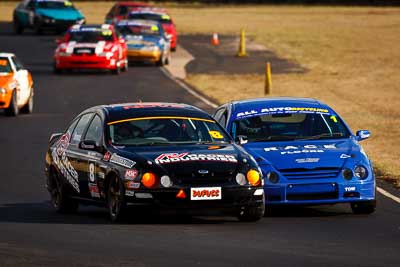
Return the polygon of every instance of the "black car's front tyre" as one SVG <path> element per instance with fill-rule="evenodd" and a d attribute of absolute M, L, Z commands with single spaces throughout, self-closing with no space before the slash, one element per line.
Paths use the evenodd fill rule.
<path fill-rule="evenodd" d="M 238 216 L 238 220 L 244 222 L 254 222 L 259 220 L 264 216 L 265 208 L 265 204 L 258 206 L 251 206 L 245 207 L 241 209 Z"/>
<path fill-rule="evenodd" d="M 371 200 L 373 201 L 369 201 L 355 202 L 350 204 L 352 210 L 354 214 L 370 214 L 374 212 L 376 208 L 376 200 Z"/>
<path fill-rule="evenodd" d="M 109 181 L 108 191 L 107 196 L 107 200 L 108 208 L 111 220 L 114 222 L 119 222 L 123 220 L 125 216 L 126 204 L 124 198 L 124 190 L 123 185 L 121 181 L 118 176 L 114 175 L 116 176 L 111 177 Z"/>
<path fill-rule="evenodd" d="M 66 190 L 62 183 L 58 174 L 56 171 L 52 171 L 49 178 L 48 189 L 50 193 L 51 199 L 52 204 L 56 211 L 60 213 L 67 213 L 76 212 L 79 206 L 79 202 L 76 200 L 69 198 L 67 194 L 66 195 Z"/>

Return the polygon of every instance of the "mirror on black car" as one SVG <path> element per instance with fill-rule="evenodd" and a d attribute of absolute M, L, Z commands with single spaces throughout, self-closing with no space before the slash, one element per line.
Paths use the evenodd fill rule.
<path fill-rule="evenodd" d="M 369 130 L 360 130 L 356 132 L 356 136 L 358 141 L 361 141 L 369 138 L 370 136 L 371 135 Z"/>
<path fill-rule="evenodd" d="M 79 143 L 79 148 L 85 150 L 96 151 L 101 153 L 102 151 L 102 147 L 98 145 L 95 141 L 91 140 L 84 140 Z"/>
<path fill-rule="evenodd" d="M 242 145 L 242 144 L 246 144 L 248 141 L 248 139 L 246 135 L 238 135 L 237 137 L 236 135 L 235 141 L 236 143 Z"/>

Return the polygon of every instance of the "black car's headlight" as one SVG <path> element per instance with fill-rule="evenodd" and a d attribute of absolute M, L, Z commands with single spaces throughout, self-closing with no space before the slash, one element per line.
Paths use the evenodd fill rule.
<path fill-rule="evenodd" d="M 165 175 L 161 177 L 160 180 L 161 185 L 167 188 L 171 187 L 173 184 L 172 180 L 171 179 L 168 175 Z"/>
<path fill-rule="evenodd" d="M 240 185 L 244 185 L 249 184 L 253 186 L 257 186 L 261 185 L 261 176 L 259 172 L 259 171 L 253 169 L 249 169 L 246 174 L 240 173 L 237 174 L 235 178 L 236 182 Z"/>
<path fill-rule="evenodd" d="M 362 179 L 366 179 L 368 175 L 368 171 L 367 168 L 361 165 L 357 165 L 354 169 L 354 173 L 357 178 Z"/>
<path fill-rule="evenodd" d="M 54 23 L 55 21 L 55 19 L 47 16 L 41 15 L 37 15 L 37 18 L 41 21 L 47 23 Z"/>

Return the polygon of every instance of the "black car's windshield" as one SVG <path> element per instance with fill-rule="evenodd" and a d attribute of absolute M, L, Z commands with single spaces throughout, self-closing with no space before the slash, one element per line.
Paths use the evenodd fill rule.
<path fill-rule="evenodd" d="M 151 117 L 147 118 L 136 118 L 108 123 L 110 139 L 112 144 L 117 145 L 159 145 L 196 144 L 200 143 L 213 144 L 218 144 L 230 142 L 230 137 L 226 135 L 219 125 L 212 120 L 197 118 L 175 117 Z"/>
<path fill-rule="evenodd" d="M 129 14 L 128 19 L 134 19 L 151 20 L 156 21 L 162 23 L 171 23 L 171 19 L 169 15 L 165 14 L 153 13 L 143 13 L 137 12 L 139 13 L 133 12 Z"/>
<path fill-rule="evenodd" d="M 232 136 L 245 135 L 248 139 L 251 142 L 276 141 L 301 140 L 333 139 L 336 138 L 347 138 L 350 134 L 347 128 L 339 117 L 335 115 L 331 115 L 314 113 L 299 113 L 295 114 L 276 114 L 255 116 L 234 121 L 232 128 Z"/>
<path fill-rule="evenodd" d="M 38 8 L 55 9 L 76 9 L 70 1 L 63 1 L 39 0 L 36 4 Z"/>
<path fill-rule="evenodd" d="M 72 30 L 70 33 L 70 37 L 69 41 L 74 41 L 78 43 L 96 43 L 100 41 L 113 41 L 113 37 L 112 32 L 111 30 L 100 30 L 102 29 L 90 30 L 83 29 L 81 30 Z"/>
<path fill-rule="evenodd" d="M 8 58 L 4 57 L 0 57 L 0 73 L 11 73 L 12 71 L 12 69 L 9 61 Z"/>
<path fill-rule="evenodd" d="M 159 36 L 161 35 L 160 28 L 156 25 L 119 25 L 118 24 L 117 29 L 121 34 L 125 36 L 128 35 L 149 36 Z"/>

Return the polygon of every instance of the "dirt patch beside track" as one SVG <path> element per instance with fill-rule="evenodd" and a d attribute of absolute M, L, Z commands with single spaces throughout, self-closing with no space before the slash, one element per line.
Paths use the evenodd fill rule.
<path fill-rule="evenodd" d="M 244 57 L 237 57 L 236 54 L 238 50 L 239 42 L 239 38 L 234 36 L 219 36 L 220 45 L 216 46 L 211 44 L 211 40 L 212 36 L 206 35 L 185 35 L 180 37 L 180 43 L 193 55 L 194 59 L 185 67 L 188 74 L 263 74 L 265 71 L 265 66 L 266 62 L 270 62 L 274 67 L 272 72 L 276 74 L 291 73 L 305 73 L 307 69 L 294 62 L 279 57 L 274 53 L 268 50 L 265 46 L 257 44 L 248 39 L 246 43 L 248 56 Z"/>

